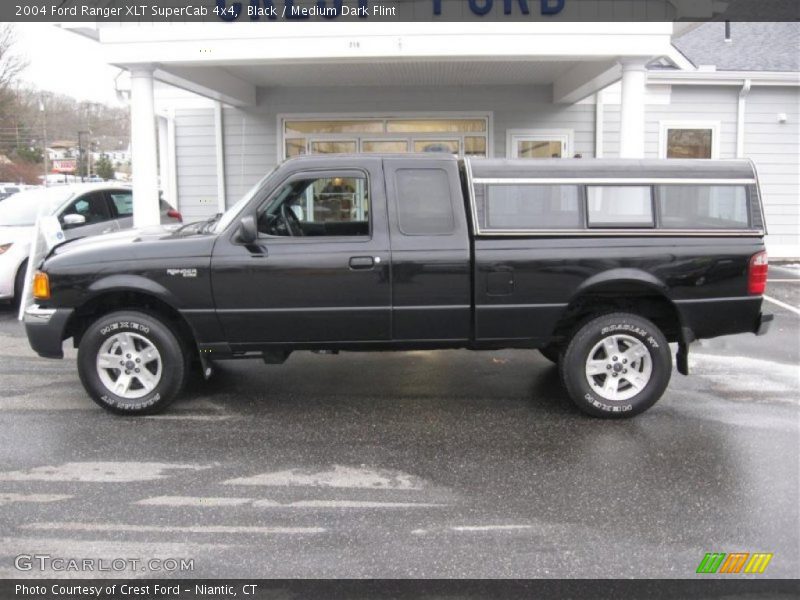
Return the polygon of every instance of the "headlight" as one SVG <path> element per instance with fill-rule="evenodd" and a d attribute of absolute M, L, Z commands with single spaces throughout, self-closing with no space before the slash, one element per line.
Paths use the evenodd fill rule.
<path fill-rule="evenodd" d="M 0 244 L 0 255 L 4 254 L 6 251 L 10 249 L 13 244 L 11 243 L 7 243 L 9 244 Z"/>

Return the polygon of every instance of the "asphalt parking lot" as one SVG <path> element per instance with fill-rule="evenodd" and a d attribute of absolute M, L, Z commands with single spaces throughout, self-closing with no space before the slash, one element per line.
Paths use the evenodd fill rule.
<path fill-rule="evenodd" d="M 36 358 L 11 310 L 0 309 L 0 577 L 93 575 L 14 568 L 14 558 L 21 554 L 74 558 L 193 559 L 192 572 L 133 570 L 93 576 L 290 577 L 691 577 L 706 552 L 767 552 L 775 554 L 762 578 L 800 576 L 800 346 L 800 276 L 800 268 L 772 268 L 768 295 L 782 304 L 767 303 L 765 310 L 777 314 L 773 329 L 765 338 L 746 335 L 707 341 L 692 347 L 692 376 L 675 375 L 666 394 L 652 410 L 630 421 L 607 422 L 586 418 L 572 408 L 560 386 L 555 368 L 533 351 L 475 352 L 460 351 L 326 356 L 297 353 L 282 367 L 244 361 L 225 363 L 209 383 L 197 382 L 166 415 L 135 419 L 115 417 L 95 406 L 83 392 L 74 367 L 74 349 L 63 362 Z"/>

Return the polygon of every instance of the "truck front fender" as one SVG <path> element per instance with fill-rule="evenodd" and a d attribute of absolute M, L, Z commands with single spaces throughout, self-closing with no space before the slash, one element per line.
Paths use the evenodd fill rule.
<path fill-rule="evenodd" d="M 140 275 L 130 274 L 116 274 L 104 277 L 92 283 L 87 289 L 88 294 L 86 300 L 90 300 L 105 293 L 114 292 L 139 292 L 148 294 L 157 298 L 177 310 L 180 305 L 178 300 L 171 291 L 160 284 L 152 280 Z"/>

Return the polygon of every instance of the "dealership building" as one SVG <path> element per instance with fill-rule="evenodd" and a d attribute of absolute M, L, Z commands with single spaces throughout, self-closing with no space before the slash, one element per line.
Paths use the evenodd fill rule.
<path fill-rule="evenodd" d="M 95 39 L 108 62 L 129 71 L 135 212 L 138 223 L 158 222 L 157 189 L 190 220 L 205 218 L 228 207 L 284 158 L 311 153 L 448 152 L 470 156 L 579 159 L 599 157 L 658 158 L 752 158 L 760 175 L 771 257 L 800 258 L 800 80 L 798 23 L 689 23 L 649 22 L 553 22 L 369 23 L 311 21 L 300 23 L 272 22 L 63 25 Z"/>

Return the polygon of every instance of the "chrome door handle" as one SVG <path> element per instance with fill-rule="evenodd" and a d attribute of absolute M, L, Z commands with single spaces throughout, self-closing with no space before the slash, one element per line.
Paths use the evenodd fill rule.
<path fill-rule="evenodd" d="M 349 263 L 350 268 L 354 270 L 368 270 L 373 268 L 376 261 L 376 259 L 370 256 L 359 256 L 355 257 L 351 257 Z"/>

